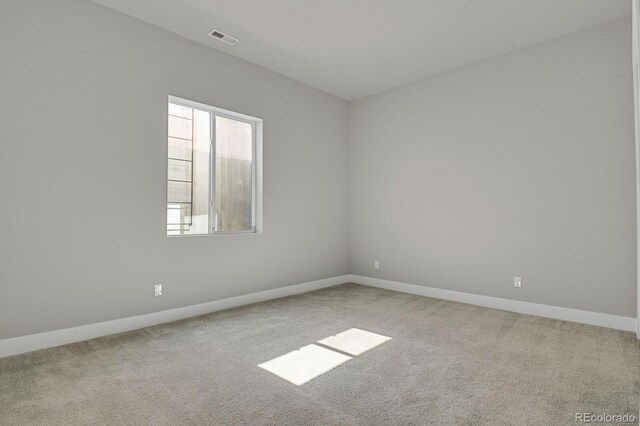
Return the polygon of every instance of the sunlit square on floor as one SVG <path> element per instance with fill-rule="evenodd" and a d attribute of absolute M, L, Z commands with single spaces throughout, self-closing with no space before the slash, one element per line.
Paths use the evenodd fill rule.
<path fill-rule="evenodd" d="M 321 340 L 318 342 L 324 345 L 352 355 L 359 355 L 391 339 L 390 337 L 385 336 L 378 334 L 355 328 L 352 328 L 348 330 Z"/>
<path fill-rule="evenodd" d="M 313 344 L 311 344 L 261 364 L 258 366 L 298 386 L 302 385 L 351 359 L 351 357 L 345 355 Z"/>

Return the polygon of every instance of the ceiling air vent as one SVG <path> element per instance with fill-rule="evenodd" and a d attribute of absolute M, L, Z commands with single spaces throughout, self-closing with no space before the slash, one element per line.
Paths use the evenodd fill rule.
<path fill-rule="evenodd" d="M 239 40 L 220 31 L 213 29 L 209 34 L 210 37 L 220 40 L 228 44 L 233 45 L 237 43 L 238 41 Z"/>

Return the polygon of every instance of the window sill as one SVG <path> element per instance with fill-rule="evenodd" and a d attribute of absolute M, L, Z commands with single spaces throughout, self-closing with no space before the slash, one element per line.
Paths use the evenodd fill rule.
<path fill-rule="evenodd" d="M 228 236 L 251 235 L 260 235 L 264 232 L 260 231 L 232 231 L 228 232 L 220 232 L 209 234 L 196 234 L 174 235 L 166 235 L 166 237 L 170 239 L 179 238 L 206 237 L 219 237 Z"/>

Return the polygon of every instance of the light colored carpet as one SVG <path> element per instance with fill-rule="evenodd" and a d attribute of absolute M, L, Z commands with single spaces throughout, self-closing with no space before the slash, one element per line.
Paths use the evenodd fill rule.
<path fill-rule="evenodd" d="M 340 286 L 71 345 L 0 359 L 0 424 L 5 425 L 74 425 L 105 424 L 109 425 L 320 424 L 388 425 L 393 424 L 539 424 L 552 425 L 573 424 L 576 412 L 638 415 L 640 392 L 640 345 L 632 333 L 512 313 L 348 284 Z M 298 387 L 258 367 L 263 362 L 354 327 L 391 337 L 387 342 Z"/>

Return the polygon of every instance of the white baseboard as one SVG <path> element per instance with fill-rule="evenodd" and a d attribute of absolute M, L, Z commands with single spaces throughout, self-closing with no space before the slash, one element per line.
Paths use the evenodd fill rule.
<path fill-rule="evenodd" d="M 295 285 L 243 295 L 215 301 L 131 317 L 59 330 L 0 340 L 0 358 L 86 340 L 107 335 L 119 333 L 196 316 L 227 309 L 316 290 L 349 282 L 349 275 L 343 275 Z"/>
<path fill-rule="evenodd" d="M 581 323 L 621 330 L 636 332 L 637 319 L 633 318 L 561 307 L 479 295 L 411 284 L 374 278 L 356 275 L 350 275 L 350 282 L 368 286 L 386 289 L 400 292 L 446 300 L 531 315 Z"/>
<path fill-rule="evenodd" d="M 627 317 L 506 299 L 454 291 L 392 281 L 356 275 L 343 275 L 320 280 L 194 305 L 142 315 L 59 330 L 0 340 L 0 358 L 52 347 L 88 340 L 94 338 L 133 330 L 241 306 L 284 297 L 333 286 L 349 282 L 411 294 L 464 303 L 525 314 L 581 323 L 634 332 L 637 326 L 636 318 Z"/>

